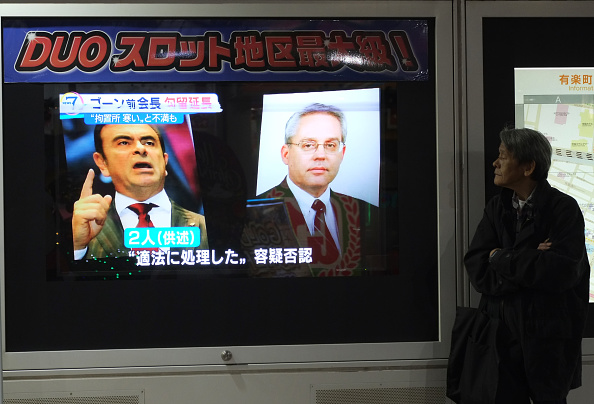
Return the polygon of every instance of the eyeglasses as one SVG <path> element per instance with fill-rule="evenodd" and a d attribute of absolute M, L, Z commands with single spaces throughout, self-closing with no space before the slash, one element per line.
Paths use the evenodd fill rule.
<path fill-rule="evenodd" d="M 302 152 L 307 153 L 313 153 L 317 151 L 319 146 L 323 144 L 324 150 L 327 154 L 333 154 L 338 153 L 341 149 L 341 145 L 344 145 L 344 143 L 338 140 L 321 143 L 315 141 L 307 140 L 306 141 L 302 141 L 298 143 L 286 143 L 292 145 L 297 145 Z"/>

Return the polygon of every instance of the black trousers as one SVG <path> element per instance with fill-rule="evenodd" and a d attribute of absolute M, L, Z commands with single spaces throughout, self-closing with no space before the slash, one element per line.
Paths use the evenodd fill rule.
<path fill-rule="evenodd" d="M 546 401 L 531 401 L 529 396 L 528 383 L 525 374 L 522 349 L 519 340 L 514 337 L 505 323 L 505 321 L 500 321 L 497 338 L 498 340 L 497 344 L 500 362 L 499 371 L 499 378 L 495 404 L 567 404 L 566 399 Z M 513 325 L 518 326 L 513 320 L 508 317 L 507 320 L 512 322 Z M 493 310 L 488 310 L 489 314 L 493 314 Z"/>
<path fill-rule="evenodd" d="M 496 404 L 530 404 L 530 401 L 527 381 L 525 376 L 521 349 L 517 340 L 511 342 L 507 350 L 500 351 L 500 358 L 499 381 L 496 396 Z M 560 400 L 532 401 L 533 404 L 567 404 L 567 399 Z"/>

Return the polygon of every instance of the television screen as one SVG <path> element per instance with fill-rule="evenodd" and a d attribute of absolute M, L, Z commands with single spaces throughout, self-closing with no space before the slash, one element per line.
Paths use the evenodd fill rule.
<path fill-rule="evenodd" d="M 6 351 L 35 351 L 418 341 L 439 340 L 438 299 L 436 116 L 431 33 L 433 20 L 157 20 L 39 20 L 3 19 L 4 47 L 3 119 L 6 307 Z M 53 330 L 40 339 L 35 334 L 40 327 Z M 251 62 L 233 56 L 242 49 Z M 248 37 L 260 44 L 247 51 Z M 296 68 L 286 62 L 300 60 Z"/>
<path fill-rule="evenodd" d="M 61 251 L 65 258 L 72 257 L 72 265 L 57 265 L 55 274 L 72 273 L 87 277 L 123 276 L 127 267 L 129 277 L 145 275 L 146 271 L 158 269 L 198 271 L 215 275 L 234 273 L 239 276 L 314 276 L 357 275 L 374 272 L 393 273 L 396 267 L 389 268 L 380 260 L 387 255 L 379 247 L 380 89 L 376 88 L 262 95 L 260 140 L 255 137 L 248 144 L 257 170 L 256 189 L 249 189 L 242 184 L 240 172 L 223 181 L 215 175 L 214 185 L 205 175 L 204 185 L 199 181 L 199 173 L 210 173 L 208 154 L 207 133 L 193 137 L 196 124 L 236 113 L 220 109 L 219 94 L 190 93 L 183 94 L 83 93 L 72 91 L 58 96 L 61 123 L 64 134 L 64 167 L 57 167 L 56 198 L 60 244 L 65 250 L 71 239 L 72 251 Z M 204 207 L 201 196 L 203 187 L 218 187 L 213 198 L 218 198 L 216 205 L 233 203 L 235 216 L 210 214 L 215 208 Z M 311 207 L 315 199 L 325 200 L 324 231 L 316 229 L 316 213 Z M 147 214 L 150 222 L 141 227 L 140 212 L 127 206 L 140 202 L 153 205 Z M 318 140 L 323 145 L 309 152 L 301 149 Z M 225 201 L 217 192 L 235 195 L 236 201 Z M 286 133 L 290 121 L 296 129 L 290 140 Z M 210 205 L 211 192 L 206 192 L 206 204 Z M 164 210 L 164 221 L 159 221 L 160 208 Z M 225 91 L 219 90 L 221 98 L 229 98 Z M 311 129 L 304 125 L 313 117 Z"/>

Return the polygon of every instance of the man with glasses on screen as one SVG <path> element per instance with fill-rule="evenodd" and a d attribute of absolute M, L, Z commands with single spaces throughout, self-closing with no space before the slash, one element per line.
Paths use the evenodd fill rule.
<path fill-rule="evenodd" d="M 292 115 L 285 127 L 285 142 L 281 149 L 281 158 L 288 168 L 288 175 L 279 185 L 263 193 L 259 198 L 283 198 L 285 202 L 293 230 L 301 246 L 309 246 L 312 250 L 312 270 L 313 276 L 342 275 L 351 275 L 360 264 L 361 248 L 361 236 L 360 215 L 362 209 L 367 209 L 368 204 L 352 197 L 334 192 L 330 188 L 331 183 L 337 175 L 346 150 L 346 120 L 343 112 L 334 106 L 315 103 Z"/>
<path fill-rule="evenodd" d="M 146 124 L 113 124 L 111 125 L 97 125 L 95 129 L 95 147 L 94 160 L 103 175 L 111 178 L 116 192 L 114 198 L 93 193 L 94 170 L 89 170 L 81 191 L 80 199 L 74 204 L 73 218 L 72 222 L 74 255 L 74 259 L 114 257 L 128 256 L 130 250 L 124 246 L 124 229 L 132 227 L 200 227 L 200 249 L 208 249 L 205 220 L 202 215 L 186 210 L 169 199 L 164 189 L 168 156 L 164 149 L 163 138 L 156 127 Z"/>

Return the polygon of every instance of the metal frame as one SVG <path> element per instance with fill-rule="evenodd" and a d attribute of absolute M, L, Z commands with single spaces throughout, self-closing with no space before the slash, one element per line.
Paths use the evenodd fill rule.
<path fill-rule="evenodd" d="M 473 234 L 481 218 L 485 202 L 485 184 L 483 175 L 484 163 L 484 119 L 483 66 L 482 19 L 490 17 L 594 17 L 594 1 L 546 1 L 546 6 L 540 1 L 471 1 L 466 3 L 466 31 L 472 33 L 467 39 L 466 55 L 473 55 L 467 59 L 467 68 L 466 81 L 473 85 L 467 85 L 467 125 L 469 136 L 467 136 L 468 170 L 468 184 L 472 184 L 468 189 L 468 205 L 469 213 L 466 233 Z M 583 341 L 583 355 L 594 355 L 594 339 L 589 338 Z M 471 304 L 476 306 L 480 297 L 477 292 L 471 291 Z"/>
<path fill-rule="evenodd" d="M 440 338 L 437 342 L 403 343 L 228 347 L 49 352 L 6 352 L 4 342 L 4 326 L 2 330 L 2 369 L 15 377 L 41 372 L 47 375 L 72 375 L 153 372 L 168 372 L 181 367 L 187 371 L 227 371 L 229 364 L 267 369 L 324 368 L 330 366 L 372 366 L 411 366 L 411 361 L 423 367 L 435 360 L 443 366 L 449 352 L 449 342 L 456 304 L 456 268 L 460 265 L 456 259 L 460 228 L 457 224 L 457 213 L 461 202 L 454 194 L 455 184 L 461 184 L 460 171 L 456 167 L 454 124 L 455 79 L 454 74 L 452 2 L 448 1 L 341 1 L 297 2 L 285 3 L 279 1 L 263 3 L 148 4 L 3 4 L 0 10 L 0 17 L 120 17 L 295 17 L 388 17 L 435 18 L 436 61 L 437 147 L 439 259 L 439 300 Z M 2 325 L 4 325 L 4 261 L 2 258 Z M 231 351 L 234 358 L 226 363 L 220 356 L 224 350 Z M 4 213 L 3 204 L 4 190 L 0 185 L 0 214 Z M 4 238 L 3 224 L 0 220 L 0 238 Z"/>

